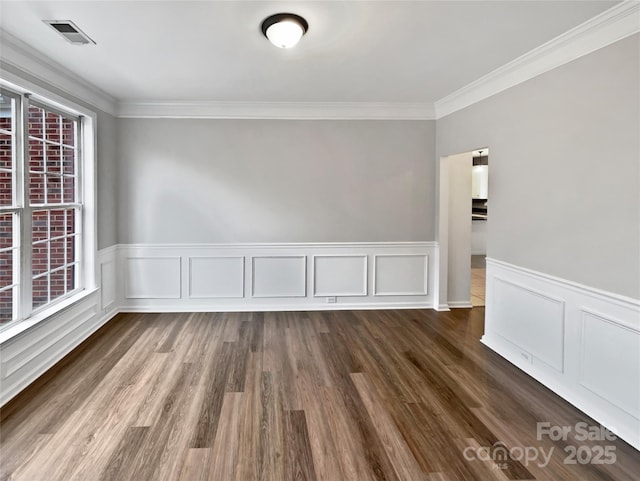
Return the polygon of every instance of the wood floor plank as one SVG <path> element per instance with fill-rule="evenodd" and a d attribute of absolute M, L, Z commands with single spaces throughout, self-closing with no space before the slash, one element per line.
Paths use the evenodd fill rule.
<path fill-rule="evenodd" d="M 295 381 L 299 375 L 298 357 L 301 351 L 300 346 L 291 345 L 291 328 L 288 326 L 291 313 L 282 313 L 278 317 L 277 331 L 278 341 L 278 349 L 274 369 L 281 372 L 280 378 L 283 382 L 278 382 L 277 384 L 281 390 L 281 397 L 284 409 L 290 411 L 303 410 L 302 400 L 298 391 L 298 387 Z"/>
<path fill-rule="evenodd" d="M 206 372 L 205 377 L 215 381 L 207 383 L 207 390 L 200 409 L 199 421 L 194 432 L 190 448 L 203 448 L 212 447 L 217 429 L 224 398 L 224 391 L 228 374 L 230 360 L 232 356 L 232 343 L 222 342 L 210 357 L 210 367 Z"/>
<path fill-rule="evenodd" d="M 260 447 L 260 430 L 262 375 L 262 358 L 261 353 L 250 351 L 246 353 L 247 358 L 246 365 L 246 378 L 243 383 L 244 389 L 243 403 L 241 407 L 239 425 L 238 460 L 235 479 L 239 481 L 243 481 L 247 479 L 258 480 L 260 471 L 258 462 Z"/>
<path fill-rule="evenodd" d="M 314 385 L 310 373 L 303 371 L 297 381 L 305 415 L 307 431 L 316 474 L 319 479 L 329 479 L 337 481 L 342 481 L 343 477 L 340 465 L 337 461 L 338 456 L 329 425 L 327 419 L 326 406 L 318 400 L 322 398 L 322 386 Z"/>
<path fill-rule="evenodd" d="M 263 347 L 264 329 L 264 313 L 260 312 L 254 312 L 251 317 L 252 317 L 250 325 L 251 329 L 250 344 L 250 348 L 251 352 L 262 352 Z"/>
<path fill-rule="evenodd" d="M 207 473 L 208 473 L 209 457 L 211 452 L 211 448 L 201 448 L 195 449 L 191 448 L 186 451 L 185 458 L 179 477 L 176 481 L 204 481 L 208 478 Z M 130 478 L 120 478 L 123 479 L 132 479 Z"/>
<path fill-rule="evenodd" d="M 188 363 L 181 363 L 181 368 L 174 378 L 171 388 L 164 397 L 162 408 L 162 414 L 150 428 L 149 435 L 154 441 L 145 452 L 143 463 L 139 463 L 132 479 L 160 479 L 164 477 L 168 479 L 176 479 L 181 471 L 184 460 L 183 455 L 187 448 L 190 440 L 190 428 L 195 425 L 196 419 L 190 419 L 191 414 L 198 411 L 201 398 L 198 394 L 199 387 L 190 382 L 193 375 L 193 365 Z"/>
<path fill-rule="evenodd" d="M 224 329 L 222 337 L 223 342 L 230 342 L 235 343 L 239 341 L 240 330 L 241 324 L 241 320 L 248 314 L 244 313 L 240 313 L 235 312 L 224 315 L 220 314 L 216 314 L 216 317 L 221 317 L 224 321 Z"/>
<path fill-rule="evenodd" d="M 365 408 L 371 418 L 379 437 L 400 480 L 413 480 L 417 481 L 424 480 L 425 476 L 395 423 L 382 402 L 372 385 L 362 373 L 354 373 L 351 377 L 361 398 Z"/>
<path fill-rule="evenodd" d="M 149 428 L 148 426 L 134 426 L 128 428 L 117 447 L 114 451 L 106 464 L 106 466 L 100 478 L 101 481 L 115 481 L 125 479 L 132 479 L 133 472 L 132 469 L 136 463 L 138 454 L 145 443 Z"/>
<path fill-rule="evenodd" d="M 316 481 L 316 476 L 306 420 L 304 411 L 287 411 L 284 416 L 285 436 L 285 443 L 286 447 L 285 456 L 285 479 L 299 481 Z"/>
<path fill-rule="evenodd" d="M 284 479 L 284 455 L 285 451 L 284 438 L 284 411 L 281 396 L 281 390 L 278 385 L 278 381 L 274 381 L 276 373 L 263 371 L 261 375 L 260 406 L 260 414 L 259 418 L 260 428 L 260 438 L 259 442 L 260 448 L 258 455 L 258 481 L 279 481 Z"/>
<path fill-rule="evenodd" d="M 251 323 L 247 321 L 239 322 L 238 333 L 238 339 L 233 345 L 232 359 L 229 360 L 227 385 L 225 391 L 228 392 L 244 392 L 244 384 L 247 373 L 247 361 L 251 350 L 252 334 Z"/>
<path fill-rule="evenodd" d="M 132 420 L 132 425 L 137 427 L 150 426 L 161 416 L 163 399 L 170 387 L 174 376 L 178 373 L 181 367 L 181 363 L 173 363 L 173 357 L 166 353 L 154 353 L 149 356 L 156 368 L 148 371 L 149 378 L 147 382 L 148 388 L 139 400 L 135 407 L 135 414 Z"/>
<path fill-rule="evenodd" d="M 479 342 L 483 332 L 483 308 L 443 311 L 419 310 L 231 313 L 126 314 L 117 316 L 52 370 L 15 398 L 0 414 L 0 481 L 444 481 L 496 481 L 534 479 L 538 481 L 637 481 L 640 470 L 640 453 L 622 441 L 580 441 L 572 434 L 565 440 L 537 439 L 536 423 L 544 421 L 556 426 L 599 425 Z M 517 459 L 498 465 L 491 459 L 468 459 L 469 451 L 495 453 L 496 447 L 544 449 L 550 456 L 544 466 Z M 612 464 L 567 464 L 565 448 L 574 447 L 596 448 L 613 447 L 617 460 Z"/>
<path fill-rule="evenodd" d="M 215 439 L 210 458 L 210 463 L 208 477 L 209 481 L 229 481 L 235 479 L 235 475 L 238 457 L 239 433 L 240 417 L 244 393 L 229 392 L 224 394 L 220 420 L 217 429 Z"/>
<path fill-rule="evenodd" d="M 158 345 L 156 352 L 163 353 L 167 353 L 172 350 L 182 329 L 184 329 L 189 324 L 188 316 L 184 314 L 178 315 L 175 314 L 168 318 L 167 322 L 169 322 L 172 326 L 170 330 L 165 329 L 166 335 Z"/>
<path fill-rule="evenodd" d="M 327 418 L 328 426 L 331 437 L 334 442 L 336 453 L 340 453 L 337 458 L 339 463 L 345 480 L 372 481 L 373 478 L 369 471 L 364 450 L 360 443 L 354 442 L 354 439 L 359 439 L 357 427 L 347 414 L 347 410 L 343 403 L 341 395 L 333 388 L 323 388 L 321 394 L 321 402 L 324 407 Z"/>
<path fill-rule="evenodd" d="M 350 421 L 349 425 L 342 426 L 342 430 L 347 430 L 344 435 L 349 437 L 352 443 L 361 448 L 363 456 L 361 462 L 365 465 L 370 477 L 375 480 L 382 481 L 396 481 L 397 477 L 380 439 L 376 434 L 371 418 L 365 410 L 351 377 L 354 372 L 359 372 L 363 370 L 352 355 L 353 351 L 341 346 L 337 340 L 331 339 L 332 335 L 321 335 L 321 343 L 328 361 L 328 367 L 334 379 L 334 390 L 341 400 L 345 418 Z M 345 331 L 340 330 L 341 324 L 329 322 L 330 329 L 341 331 L 337 338 L 347 341 L 348 337 Z M 340 435 L 336 434 L 333 439 Z"/>
<path fill-rule="evenodd" d="M 183 361 L 193 340 L 193 336 L 181 336 L 180 339 L 171 339 L 171 349 L 155 349 L 153 353 L 148 354 L 154 366 L 155 376 L 150 380 L 151 388 L 139 403 L 135 418 L 133 422 L 135 426 L 151 426 L 157 423 L 159 418 L 163 415 L 163 406 L 168 392 L 171 388 L 174 380 L 181 372 L 185 365 L 189 365 L 193 372 L 193 364 Z M 170 324 L 164 330 L 172 335 L 175 331 L 175 327 Z M 181 325 L 187 322 L 182 318 L 176 319 L 176 324 Z M 168 338 L 166 336 L 158 345 L 162 346 L 166 344 Z"/>

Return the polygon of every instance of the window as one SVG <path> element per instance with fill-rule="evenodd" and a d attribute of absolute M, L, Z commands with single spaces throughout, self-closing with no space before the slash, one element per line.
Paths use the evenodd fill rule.
<path fill-rule="evenodd" d="M 83 123 L 81 117 L 42 102 L 31 99 L 29 95 L 18 93 L 2 88 L 0 100 L 0 329 L 17 321 L 26 319 L 83 290 L 83 230 L 82 133 Z"/>
<path fill-rule="evenodd" d="M 16 317 L 15 309 L 18 303 L 17 292 L 19 258 L 18 239 L 18 212 L 16 200 L 16 134 L 15 130 L 16 106 L 16 99 L 3 94 L 0 104 L 0 323 L 6 323 Z"/>

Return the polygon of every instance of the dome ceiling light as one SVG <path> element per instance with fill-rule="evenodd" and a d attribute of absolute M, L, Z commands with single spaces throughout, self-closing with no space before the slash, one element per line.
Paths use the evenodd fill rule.
<path fill-rule="evenodd" d="M 261 29 L 266 38 L 277 47 L 282 48 L 290 48 L 296 45 L 308 29 L 308 24 L 306 20 L 300 16 L 289 13 L 280 13 L 268 17 L 262 23 Z"/>

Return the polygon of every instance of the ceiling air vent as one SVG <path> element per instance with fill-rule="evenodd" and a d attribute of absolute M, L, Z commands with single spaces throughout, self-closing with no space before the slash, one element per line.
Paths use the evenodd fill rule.
<path fill-rule="evenodd" d="M 61 35 L 69 42 L 75 45 L 95 44 L 97 42 L 94 41 L 78 28 L 74 23 L 69 20 L 44 20 L 44 23 L 46 23 Z"/>

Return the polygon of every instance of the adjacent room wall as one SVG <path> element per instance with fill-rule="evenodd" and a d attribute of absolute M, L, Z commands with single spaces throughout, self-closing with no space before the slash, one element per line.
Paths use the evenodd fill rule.
<path fill-rule="evenodd" d="M 448 250 L 447 289 L 448 297 L 447 302 L 450 307 L 470 307 L 471 277 L 471 223 L 472 204 L 471 200 L 472 182 L 472 152 L 468 152 L 451 156 L 446 159 L 448 166 L 448 195 L 449 199 L 448 214 Z"/>
<path fill-rule="evenodd" d="M 118 119 L 119 154 L 118 226 L 120 244 L 149 243 L 365 242 L 434 240 L 435 194 L 435 121 L 253 120 Z"/>
<path fill-rule="evenodd" d="M 639 84 L 640 37 L 634 35 L 439 120 L 437 124 L 437 144 L 440 157 L 486 146 L 491 148 L 490 205 L 491 218 L 488 225 L 487 254 L 492 258 L 621 295 L 640 298 L 640 111 Z"/>

